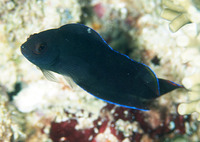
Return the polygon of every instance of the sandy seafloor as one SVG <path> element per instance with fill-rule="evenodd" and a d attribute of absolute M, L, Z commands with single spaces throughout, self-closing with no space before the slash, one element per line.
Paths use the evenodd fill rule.
<path fill-rule="evenodd" d="M 53 141 L 58 142 L 166 142 L 196 142 L 200 141 L 200 115 L 200 37 L 199 33 L 200 13 L 200 5 L 198 0 L 165 0 L 161 2 L 160 0 L 49 0 L 0 0 L 0 142 L 49 142 Z M 168 79 L 181 84 L 191 91 L 180 90 L 176 90 L 165 95 L 156 100 L 154 104 L 155 106 L 151 111 L 145 112 L 124 108 L 106 103 L 95 98 L 77 87 L 70 89 L 60 75 L 60 83 L 51 82 L 44 78 L 41 72 L 32 64 L 23 57 L 20 51 L 20 45 L 32 34 L 51 28 L 56 28 L 69 23 L 81 23 L 93 28 L 116 50 L 127 55 L 131 58 L 135 60 L 146 64 L 154 70 L 158 77 Z M 161 13 L 167 9 L 172 14 L 165 14 L 169 19 L 161 17 Z M 185 25 L 176 32 L 168 28 L 175 26 Z M 180 15 L 184 15 L 187 20 L 180 19 Z M 184 25 L 185 20 L 192 23 Z"/>

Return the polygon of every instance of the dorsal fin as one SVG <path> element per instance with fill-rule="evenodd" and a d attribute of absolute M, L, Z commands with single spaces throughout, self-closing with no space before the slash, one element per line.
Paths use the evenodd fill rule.
<path fill-rule="evenodd" d="M 186 88 L 182 85 L 180 85 L 171 81 L 163 79 L 159 79 L 161 78 L 157 79 L 159 80 L 160 90 L 160 95 L 162 95 L 171 91 L 178 88 Z"/>

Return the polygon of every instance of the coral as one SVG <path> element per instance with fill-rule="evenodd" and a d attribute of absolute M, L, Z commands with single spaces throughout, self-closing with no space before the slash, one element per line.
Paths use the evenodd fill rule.
<path fill-rule="evenodd" d="M 148 140 L 156 140 L 160 139 L 166 135 L 166 134 L 171 135 L 172 138 L 177 135 L 173 135 L 173 132 L 176 132 L 176 134 L 186 134 L 185 125 L 189 120 L 189 118 L 185 118 L 182 116 L 174 114 L 168 115 L 167 112 L 162 110 L 158 112 L 158 111 L 143 112 L 129 109 L 108 104 L 102 108 L 99 118 L 93 121 L 93 126 L 88 128 L 77 129 L 78 122 L 77 120 L 81 118 L 72 118 L 62 122 L 57 123 L 53 122 L 51 123 L 50 136 L 52 140 L 56 142 L 59 141 L 67 141 L 74 142 L 82 140 L 84 142 L 105 142 L 109 141 L 116 142 L 123 142 L 128 141 L 126 142 L 134 141 L 138 142 L 145 139 Z"/>
<path fill-rule="evenodd" d="M 164 12 L 167 19 L 175 21 L 175 31 L 181 27 L 184 22 L 177 26 L 176 21 L 182 21 L 181 16 L 193 23 L 184 26 L 184 28 L 173 34 L 167 29 L 168 23 L 160 18 L 161 6 L 161 1 L 149 0 L 97 0 L 85 1 L 79 0 L 43 1 L 41 0 L 29 1 L 4 0 L 0 2 L 0 64 L 0 84 L 5 90 L 3 94 L 15 94 L 12 101 L 0 93 L 1 123 L 0 133 L 3 137 L 5 141 L 13 137 L 15 141 L 21 140 L 30 142 L 37 141 L 76 141 L 80 139 L 86 141 L 99 142 L 106 141 L 135 142 L 144 141 L 170 141 L 177 140 L 199 141 L 199 137 L 200 127 L 197 121 L 199 109 L 197 105 L 199 101 L 199 83 L 200 66 L 199 62 L 200 58 L 199 49 L 200 37 L 198 33 L 199 15 L 199 0 L 167 0 L 163 1 L 165 6 Z M 173 80 L 179 83 L 182 82 L 185 87 L 192 91 L 175 91 L 156 100 L 155 105 L 159 103 L 159 107 L 148 112 L 143 112 L 111 105 L 94 98 L 79 88 L 72 90 L 65 85 L 53 83 L 45 80 L 41 72 L 23 58 L 19 50 L 19 46 L 24 42 L 29 35 L 50 28 L 55 28 L 67 23 L 73 22 L 80 22 L 92 27 L 100 33 L 103 37 L 111 46 L 119 51 L 128 55 L 135 60 L 145 63 L 151 67 L 156 73 L 160 77 Z M 15 88 L 16 84 L 20 84 L 22 89 L 18 92 Z M 177 106 L 179 102 L 178 111 L 181 115 L 176 112 Z"/>
<path fill-rule="evenodd" d="M 189 90 L 188 95 L 188 101 L 186 103 L 182 103 L 178 106 L 178 110 L 179 114 L 183 115 L 190 114 L 194 113 L 195 114 L 194 112 L 198 113 L 197 119 L 200 121 L 200 95 L 199 97 L 200 89 L 199 90 L 200 83 L 199 79 L 200 75 L 198 74 L 194 74 L 186 78 L 184 78 L 183 83 L 187 85 Z"/>
<path fill-rule="evenodd" d="M 1 120 L 0 123 L 1 127 L 0 134 L 0 141 L 3 141 L 4 140 L 8 142 L 10 141 L 13 134 L 11 127 L 11 123 L 12 123 L 9 117 L 10 114 L 9 114 L 7 109 L 5 105 L 7 103 L 4 101 L 8 101 L 9 100 L 5 100 L 9 98 L 4 98 L 4 96 L 1 96 L 0 99 L 1 103 L 0 101 L 0 116 Z"/>
<path fill-rule="evenodd" d="M 179 114 L 183 115 L 188 114 L 192 114 L 190 113 L 196 112 L 200 113 L 200 109 L 199 111 L 200 105 L 200 100 L 196 100 L 198 101 L 192 101 L 188 103 L 181 103 L 178 108 L 178 110 Z M 200 116 L 199 114 L 198 120 L 200 121 Z"/>
<path fill-rule="evenodd" d="M 198 27 L 194 24 L 189 25 L 184 28 L 175 34 L 171 34 L 166 28 L 163 28 L 164 23 L 161 24 L 157 21 L 149 21 L 154 18 L 143 16 L 138 22 L 142 27 L 138 34 L 139 42 L 145 49 L 143 53 L 145 63 L 150 65 L 150 66 L 157 74 L 158 77 L 165 75 L 169 78 L 173 77 L 180 81 L 189 91 L 182 92 L 180 93 L 176 92 L 172 92 L 172 97 L 166 95 L 160 98 L 159 101 L 160 105 L 166 105 L 171 107 L 172 99 L 176 103 L 184 103 L 178 107 L 178 112 L 182 115 L 191 114 L 192 112 L 198 112 L 199 107 L 196 105 L 197 108 L 191 107 L 195 105 L 199 100 L 199 95 L 200 91 L 197 89 L 200 83 L 199 81 L 200 75 L 199 77 L 200 71 L 200 65 L 198 61 L 200 59 L 199 48 L 199 41 Z M 151 62 L 156 56 L 159 60 L 159 64 L 155 65 Z M 162 66 L 162 71 L 156 72 Z M 175 112 L 175 109 L 169 109 L 174 112 Z M 174 66 L 169 66 L 171 62 Z M 197 119 L 196 113 L 193 113 L 196 117 Z M 180 110 L 180 106 L 185 106 L 181 108 Z M 148 24 L 150 26 L 144 26 Z M 190 110 L 190 113 L 188 111 L 186 110 Z M 151 40 L 147 39 L 151 38 Z M 167 100 L 171 100 L 170 102 Z"/>
<path fill-rule="evenodd" d="M 33 106 L 33 103 L 43 103 L 40 99 L 40 101 L 32 99 L 35 96 L 24 97 L 25 102 L 23 101 L 20 102 L 22 106 L 18 108 L 23 114 L 16 110 L 16 106 L 13 106 L 12 98 L 17 95 L 18 91 L 15 86 L 18 84 L 24 88 L 28 84 L 39 80 L 43 78 L 42 73 L 32 65 L 27 62 L 21 55 L 19 48 L 22 42 L 24 42 L 29 35 L 42 30 L 52 27 L 57 27 L 68 22 L 77 22 L 80 18 L 80 6 L 77 1 L 61 1 L 57 2 L 49 1 L 42 1 L 38 0 L 30 1 L 2 0 L 4 1 L 0 1 L 0 56 L 1 63 L 0 61 L 0 86 L 4 88 L 5 93 L 14 96 L 9 96 L 5 102 L 3 99 L 1 91 L 0 94 L 1 119 L 0 138 L 2 138 L 6 141 L 16 141 L 20 140 L 25 141 L 25 139 L 28 141 L 34 140 L 41 141 L 36 138 L 43 137 L 44 139 L 48 139 L 48 137 L 40 134 L 41 129 L 40 126 L 47 125 L 49 124 L 41 120 L 49 120 L 51 117 L 51 115 L 45 119 L 41 119 L 42 114 L 35 113 L 31 113 L 31 111 L 35 111 L 37 107 Z M 29 101 L 30 106 L 26 108 L 21 108 L 28 106 L 25 99 L 30 99 L 35 100 L 31 103 Z M 36 94 L 33 95 L 37 96 Z"/>
<path fill-rule="evenodd" d="M 190 52 L 188 53 L 193 53 L 193 55 L 198 54 L 196 57 L 197 58 L 190 57 L 187 55 L 189 57 L 185 57 L 185 60 L 188 61 L 190 68 L 188 72 L 188 76 L 185 77 L 182 81 L 183 85 L 185 85 L 186 86 L 188 90 L 188 94 L 187 99 L 178 106 L 178 113 L 182 115 L 184 115 L 191 114 L 195 116 L 195 118 L 199 120 L 200 122 L 200 110 L 199 112 L 200 106 L 200 88 L 199 90 L 200 82 L 199 80 L 200 76 L 200 71 L 199 69 L 200 65 L 197 61 L 199 57 L 200 58 L 198 49 L 190 49 Z M 189 64 L 195 64 L 195 66 L 193 67 Z"/>
<path fill-rule="evenodd" d="M 64 122 L 58 123 L 53 122 L 51 125 L 50 134 L 51 139 L 55 142 L 63 141 L 78 142 L 78 141 L 87 142 L 91 139 L 90 136 L 90 135 L 94 133 L 94 130 L 92 129 L 76 130 L 75 127 L 77 125 L 77 121 L 73 119 L 69 120 Z"/>
<path fill-rule="evenodd" d="M 0 134 L 0 141 L 7 142 L 13 141 L 24 140 L 25 139 L 25 135 L 22 131 L 22 129 L 25 127 L 21 127 L 24 125 L 24 122 L 21 121 L 22 116 L 23 117 L 12 105 L 7 105 L 9 104 L 9 100 L 7 95 L 5 91 L 6 89 L 2 86 L 0 86 L 0 127 L 1 125 Z"/>
<path fill-rule="evenodd" d="M 162 17 L 165 19 L 170 21 L 169 27 L 172 32 L 176 32 L 177 31 L 182 27 L 187 24 L 192 22 L 198 24 L 200 24 L 199 17 L 200 19 L 200 13 L 198 9 L 199 5 L 200 4 L 196 1 L 186 0 L 162 0 L 162 3 L 166 8 L 162 11 L 161 16 Z"/>
<path fill-rule="evenodd" d="M 59 84 L 54 82 L 50 82 L 47 80 L 39 80 L 41 81 L 30 83 L 26 88 L 19 92 L 17 96 L 14 97 L 14 103 L 18 109 L 22 112 L 26 113 L 26 121 L 28 126 L 30 130 L 36 130 L 37 133 L 30 132 L 26 132 L 29 138 L 34 139 L 32 138 L 43 137 L 42 141 L 45 141 L 49 139 L 45 135 L 52 133 L 49 129 L 51 125 L 56 127 L 56 128 L 61 126 L 60 122 L 67 121 L 63 124 L 67 125 L 68 121 L 77 118 L 81 118 L 76 120 L 77 125 L 75 131 L 78 129 L 88 129 L 93 126 L 92 122 L 98 118 L 100 109 L 105 105 L 105 103 L 96 99 L 79 88 L 75 88 L 75 91 L 68 88 L 63 84 Z M 79 136 L 82 137 L 83 133 Z M 40 132 L 42 129 L 43 133 Z M 56 132 L 55 134 L 60 134 Z M 86 117 L 91 116 L 88 118 Z"/>

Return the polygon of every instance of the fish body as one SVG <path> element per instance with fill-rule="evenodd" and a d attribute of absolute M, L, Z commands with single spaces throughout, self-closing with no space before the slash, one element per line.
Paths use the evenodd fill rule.
<path fill-rule="evenodd" d="M 112 49 L 98 33 L 92 29 L 82 24 L 67 24 L 57 29 L 53 29 L 41 32 L 30 36 L 24 44 L 22 44 L 21 49 L 22 54 L 31 62 L 43 70 L 48 71 L 52 71 L 61 74 L 70 78 L 83 89 L 98 98 L 110 103 L 116 104 L 124 107 L 142 110 L 148 110 L 148 103 L 160 96 L 177 88 L 184 88 L 184 87 L 171 81 L 157 78 L 155 74 L 147 65 L 137 62 L 122 54 Z"/>

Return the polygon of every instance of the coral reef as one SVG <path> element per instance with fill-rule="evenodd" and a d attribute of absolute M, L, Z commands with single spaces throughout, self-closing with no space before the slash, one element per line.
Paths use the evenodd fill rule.
<path fill-rule="evenodd" d="M 158 0 L 89 0 L 65 0 L 55 1 L 51 0 L 47 1 L 37 0 L 30 1 L 2 0 L 0 3 L 0 69 L 0 123 L 2 127 L 0 129 L 0 138 L 6 141 L 26 141 L 30 142 L 39 141 L 68 141 L 72 142 L 81 140 L 84 142 L 102 142 L 163 141 L 167 142 L 172 141 L 198 141 L 200 138 L 200 126 L 197 120 L 200 120 L 199 114 L 200 94 L 199 86 L 200 62 L 199 45 L 200 41 L 199 28 L 199 0 Z M 148 112 L 143 112 L 120 107 L 105 103 L 95 98 L 77 87 L 72 90 L 66 85 L 63 79 L 59 77 L 60 82 L 59 84 L 45 80 L 41 72 L 23 58 L 19 50 L 19 46 L 32 34 L 46 29 L 59 27 L 63 24 L 77 22 L 85 24 L 97 30 L 110 45 L 120 52 L 126 54 L 135 60 L 145 63 L 155 71 L 158 77 L 165 78 L 181 83 L 190 91 L 184 91 L 178 90 L 164 96 L 155 101 L 153 109 Z M 169 22 L 160 18 L 160 14 L 164 6 L 162 16 L 171 21 L 170 28 L 177 33 L 172 33 L 167 29 Z"/>
<path fill-rule="evenodd" d="M 194 74 L 186 78 L 184 78 L 183 83 L 187 85 L 189 90 L 188 95 L 189 95 L 188 97 L 188 101 L 184 103 L 181 103 L 178 108 L 178 110 L 179 114 L 183 115 L 188 114 L 192 114 L 193 112 L 195 116 L 199 118 L 196 118 L 200 121 L 200 94 L 199 96 L 200 88 L 199 90 L 200 85 L 200 81 L 198 79 L 200 76 L 200 74 Z M 195 114 L 196 113 L 198 114 Z"/>
<path fill-rule="evenodd" d="M 175 32 L 179 30 L 180 28 L 189 23 L 193 23 L 191 22 L 198 24 L 199 27 L 200 21 L 200 16 L 199 7 L 200 5 L 198 1 L 194 0 L 162 0 L 162 3 L 166 8 L 162 11 L 161 16 L 162 17 L 165 19 L 170 21 L 169 27 L 172 32 Z"/>
<path fill-rule="evenodd" d="M 25 140 L 26 136 L 23 132 L 24 127 L 24 123 L 25 123 L 22 118 L 23 118 L 23 115 L 18 111 L 16 109 L 13 105 L 9 103 L 9 100 L 8 95 L 5 90 L 7 90 L 2 86 L 0 86 L 0 127 L 1 125 L 0 132 L 0 141 L 5 142 L 7 142 L 19 140 Z"/>
<path fill-rule="evenodd" d="M 12 132 L 11 125 L 12 125 L 11 122 L 8 111 L 5 104 L 6 104 L 6 101 L 8 101 L 8 97 L 7 99 L 4 95 L 3 97 L 1 92 L 1 98 L 0 96 L 1 101 L 0 106 L 0 111 L 1 109 L 0 116 L 1 120 L 0 123 L 1 127 L 0 134 L 0 141 L 3 141 L 4 140 L 8 142 L 9 141 L 10 141 L 13 134 Z"/>
<path fill-rule="evenodd" d="M 116 142 L 129 142 L 134 141 L 138 142 L 145 139 L 157 141 L 155 140 L 164 140 L 164 134 L 170 135 L 170 137 L 174 137 L 174 133 L 182 135 L 186 133 L 185 122 L 189 122 L 190 118 L 181 116 L 174 114 L 169 115 L 167 111 L 160 110 L 160 112 L 153 110 L 149 112 L 143 112 L 115 106 L 110 104 L 109 104 L 104 107 L 101 110 L 100 116 L 97 120 L 93 121 L 93 126 L 89 128 L 85 129 L 77 129 L 77 118 L 73 118 L 63 122 L 58 123 L 52 122 L 50 132 L 50 136 L 53 141 L 67 141 L 74 142 L 78 141 L 87 142 L 89 141 L 94 142 L 105 142 L 109 141 Z M 189 138 L 184 138 L 187 139 Z"/>

